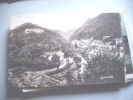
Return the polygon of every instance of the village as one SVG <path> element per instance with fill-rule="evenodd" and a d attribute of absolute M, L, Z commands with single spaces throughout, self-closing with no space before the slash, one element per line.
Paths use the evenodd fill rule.
<path fill-rule="evenodd" d="M 45 65 L 43 69 L 44 70 L 32 71 L 33 72 L 28 71 L 24 72 L 21 78 L 19 79 L 24 79 L 26 84 L 28 84 L 25 86 L 33 86 L 32 82 L 33 84 L 34 82 L 34 86 L 38 87 L 41 83 L 38 81 L 43 80 L 43 85 L 43 86 L 47 86 L 58 85 L 56 86 L 62 85 L 66 85 L 75 84 L 73 85 L 80 84 L 85 84 L 83 83 L 91 84 L 96 81 L 93 79 L 102 80 L 110 80 L 115 78 L 113 74 L 112 73 L 113 65 L 110 65 L 112 61 L 117 63 L 122 62 L 124 54 L 123 55 L 122 39 L 120 38 L 115 40 L 115 45 L 111 45 L 111 42 L 105 43 L 101 40 L 95 40 L 92 38 L 89 39 L 85 40 L 86 39 L 78 40 L 72 40 L 71 43 L 77 50 L 74 56 L 68 56 L 67 53 L 62 52 L 61 50 L 57 51 L 50 51 L 44 52 L 44 54 L 40 56 L 43 60 L 44 58 L 47 65 L 50 68 L 45 69 Z M 19 86 L 21 87 L 23 86 L 23 82 L 20 86 L 21 81 L 17 82 L 19 88 Z M 108 71 L 108 72 L 106 71 L 107 69 Z M 39 76 L 40 78 L 37 77 Z"/>

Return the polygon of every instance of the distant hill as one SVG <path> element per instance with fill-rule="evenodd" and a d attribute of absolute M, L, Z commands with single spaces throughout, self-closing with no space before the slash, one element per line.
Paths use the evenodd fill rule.
<path fill-rule="evenodd" d="M 120 24 L 121 20 L 120 22 L 120 17 L 119 13 L 103 13 L 101 14 L 96 17 L 89 19 L 79 28 L 75 31 L 71 37 L 71 39 L 85 39 L 93 37 L 94 39 L 98 39 L 102 40 L 103 38 L 103 36 L 110 36 L 110 40 L 114 38 L 117 38 L 121 37 L 121 29 Z"/>
<path fill-rule="evenodd" d="M 67 31 L 55 30 L 50 29 L 51 31 L 59 34 L 65 39 L 69 41 L 69 40 L 71 37 L 71 36 L 75 31 L 76 30 L 78 29 L 71 29 Z"/>

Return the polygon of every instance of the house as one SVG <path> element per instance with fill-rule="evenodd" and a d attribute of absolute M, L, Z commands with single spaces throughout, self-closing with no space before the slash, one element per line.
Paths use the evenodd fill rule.
<path fill-rule="evenodd" d="M 47 52 L 43 52 L 45 53 L 41 56 L 45 58 L 48 56 L 48 58 L 50 61 L 52 65 L 53 66 L 57 68 L 58 69 L 61 63 L 61 61 L 64 57 L 64 53 L 61 51 L 49 51 Z"/>

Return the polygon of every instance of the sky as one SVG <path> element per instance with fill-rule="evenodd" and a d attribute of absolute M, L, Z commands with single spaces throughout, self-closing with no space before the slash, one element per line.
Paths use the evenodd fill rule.
<path fill-rule="evenodd" d="M 71 29 L 75 29 L 78 28 L 84 24 L 88 18 L 92 18 L 100 14 L 98 13 L 100 12 L 92 12 L 94 13 L 86 12 L 79 12 L 77 13 L 58 13 L 44 14 L 32 15 L 34 14 L 30 15 L 12 15 L 10 18 L 10 29 L 13 29 L 18 26 L 22 24 L 27 22 L 31 22 L 31 23 L 39 25 L 46 28 L 58 30 L 67 31 Z"/>

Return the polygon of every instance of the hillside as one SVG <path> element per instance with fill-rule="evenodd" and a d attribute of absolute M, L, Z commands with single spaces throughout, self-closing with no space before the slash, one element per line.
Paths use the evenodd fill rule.
<path fill-rule="evenodd" d="M 112 38 L 110 39 L 117 38 L 121 37 L 121 33 L 120 20 L 120 15 L 117 13 L 103 13 L 93 18 L 87 20 L 80 28 L 75 31 L 71 37 L 71 39 L 85 39 L 93 37 L 93 39 L 98 39 L 102 40 L 103 38 L 103 36 L 109 36 Z"/>
<path fill-rule="evenodd" d="M 65 53 L 69 53 L 67 54 L 72 55 L 74 50 L 73 51 L 73 46 L 70 44 L 60 35 L 47 29 L 37 25 L 30 23 L 25 23 L 21 25 L 10 31 L 9 37 L 8 48 L 9 63 L 10 67 L 14 67 L 19 65 L 20 66 L 27 66 L 32 65 L 33 60 L 36 59 L 40 60 L 40 55 L 47 51 L 56 51 L 60 50 Z"/>

